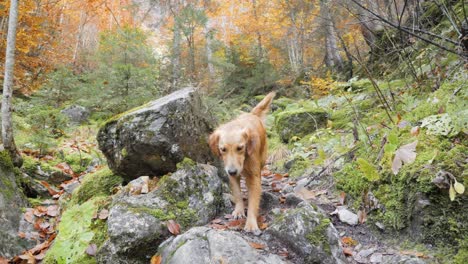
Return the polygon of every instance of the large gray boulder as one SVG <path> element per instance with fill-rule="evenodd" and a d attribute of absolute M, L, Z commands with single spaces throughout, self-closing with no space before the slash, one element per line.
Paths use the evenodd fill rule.
<path fill-rule="evenodd" d="M 317 263 L 325 264 L 346 263 L 346 259 L 342 251 L 339 236 L 337 231 L 328 218 L 324 214 L 315 209 L 308 202 L 302 202 L 294 209 L 290 209 L 282 214 L 278 215 L 270 226 L 265 231 L 266 238 L 273 243 L 279 243 L 298 255 L 298 263 Z"/>
<path fill-rule="evenodd" d="M 211 115 L 203 105 L 199 94 L 192 88 L 186 88 L 117 116 L 107 122 L 100 130 L 97 137 L 100 148 L 107 158 L 109 166 L 113 171 L 126 179 L 131 180 L 143 175 L 156 176 L 162 175 L 176 170 L 176 164 L 187 157 L 203 164 L 213 160 L 207 142 L 207 137 L 213 129 L 215 122 Z"/>
<path fill-rule="evenodd" d="M 79 124 L 83 123 L 87 121 L 90 115 L 90 110 L 82 106 L 77 105 L 73 105 L 66 108 L 61 111 L 62 114 L 68 117 L 69 121 L 74 124 Z"/>
<path fill-rule="evenodd" d="M 171 264 L 183 264 L 190 263 L 194 264 L 217 263 L 242 264 L 278 264 L 289 263 L 277 255 L 269 254 L 262 254 L 250 245 L 248 241 L 241 236 L 241 233 L 233 231 L 222 231 L 211 229 L 207 227 L 194 227 L 187 232 L 179 236 L 170 238 L 158 247 L 161 255 L 162 263 Z"/>
<path fill-rule="evenodd" d="M 146 194 L 132 195 L 132 182 L 124 189 L 114 197 L 107 222 L 108 228 L 107 232 L 109 238 L 99 252 L 98 257 L 99 263 L 148 263 L 151 256 L 155 254 L 158 245 L 170 236 L 166 221 L 175 220 L 181 227 L 182 232 L 193 226 L 206 224 L 217 214 L 223 202 L 222 197 L 222 184 L 216 168 L 210 165 L 198 164 L 194 165 L 186 162 L 181 169 L 170 175 L 166 175 L 158 183 L 158 187 Z"/>
<path fill-rule="evenodd" d="M 6 151 L 1 151 L 0 154 L 0 229 L 0 257 L 10 258 L 19 254 L 29 246 L 26 241 L 18 237 L 19 226 L 22 215 L 21 208 L 27 207 L 27 203 L 23 194 L 22 193 L 15 180 L 14 168 L 10 158 Z"/>

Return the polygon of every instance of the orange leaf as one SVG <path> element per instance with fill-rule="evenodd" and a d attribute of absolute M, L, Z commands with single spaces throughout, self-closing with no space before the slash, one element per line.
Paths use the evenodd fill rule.
<path fill-rule="evenodd" d="M 348 246 L 355 246 L 359 243 L 358 242 L 350 237 L 342 237 L 341 239 L 342 243 Z"/>
<path fill-rule="evenodd" d="M 161 264 L 162 260 L 162 257 L 159 255 L 154 255 L 151 259 L 150 263 L 153 264 Z"/>
<path fill-rule="evenodd" d="M 170 220 L 166 222 L 166 224 L 170 233 L 174 234 L 172 235 L 176 235 L 180 234 L 180 225 L 173 220 Z"/>
<path fill-rule="evenodd" d="M 264 249 L 265 247 L 265 245 L 253 242 L 249 242 L 250 246 L 251 246 L 256 249 Z"/>

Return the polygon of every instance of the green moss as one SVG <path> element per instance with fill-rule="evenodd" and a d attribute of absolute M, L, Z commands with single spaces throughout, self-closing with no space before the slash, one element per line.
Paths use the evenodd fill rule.
<path fill-rule="evenodd" d="M 78 173 L 80 173 L 84 171 L 91 162 L 93 158 L 92 156 L 86 153 L 82 152 L 81 153 L 73 152 L 73 153 L 66 156 L 65 157 L 65 162 L 72 168 L 73 172 Z"/>
<path fill-rule="evenodd" d="M 297 107 L 292 107 L 276 114 L 275 115 L 275 128 L 281 138 L 284 142 L 288 142 L 293 136 L 302 137 L 313 132 L 318 129 L 326 126 L 328 118 L 328 114 L 324 110 L 310 106 L 299 106 Z"/>
<path fill-rule="evenodd" d="M 82 263 L 87 264 L 96 263 L 96 259 L 86 254 L 85 251 L 89 244 L 95 243 L 99 248 L 105 240 L 106 234 L 105 222 L 103 220 L 93 219 L 93 215 L 99 210 L 102 205 L 106 201 L 106 197 L 94 197 L 94 198 L 80 205 L 74 205 L 70 207 L 62 214 L 60 223 L 58 226 L 58 234 L 53 244 L 46 254 L 43 263 L 48 264 Z"/>
<path fill-rule="evenodd" d="M 319 247 L 323 247 L 323 249 L 327 254 L 331 255 L 331 250 L 330 245 L 328 242 L 327 229 L 329 228 L 331 221 L 327 218 L 322 217 L 321 219 L 320 217 L 320 223 L 315 227 L 313 231 L 307 234 L 306 235 L 307 240 L 313 245 Z"/>
<path fill-rule="evenodd" d="M 10 156 L 6 150 L 2 151 L 0 151 L 0 165 L 3 169 L 8 170 L 13 170 L 14 166 L 13 164 Z"/>
<path fill-rule="evenodd" d="M 312 161 L 309 159 L 308 158 L 296 157 L 291 168 L 289 172 L 290 177 L 292 177 L 293 178 L 302 176 L 305 172 L 306 170 L 312 166 Z"/>
<path fill-rule="evenodd" d="M 42 205 L 42 199 L 36 198 L 27 198 L 28 201 L 31 206 L 32 207 L 36 207 Z"/>
<path fill-rule="evenodd" d="M 72 197 L 71 204 L 81 204 L 85 202 L 91 198 L 97 196 L 108 196 L 112 194 L 113 188 L 121 184 L 123 180 L 120 176 L 114 174 L 111 170 L 107 168 L 103 168 L 93 173 L 87 174 L 84 179 L 81 185 L 73 192 Z"/>
<path fill-rule="evenodd" d="M 178 170 L 181 169 L 188 168 L 192 167 L 196 165 L 196 162 L 191 159 L 187 157 L 184 157 L 183 161 L 179 162 L 176 166 Z"/>

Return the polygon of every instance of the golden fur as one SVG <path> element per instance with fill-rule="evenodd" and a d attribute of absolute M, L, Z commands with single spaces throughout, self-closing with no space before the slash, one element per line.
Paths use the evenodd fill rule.
<path fill-rule="evenodd" d="M 257 220 L 259 206 L 261 195 L 261 169 L 265 164 L 267 157 L 267 141 L 264 120 L 275 94 L 271 92 L 249 113 L 242 114 L 235 119 L 217 128 L 209 137 L 209 143 L 213 153 L 222 158 L 226 172 L 229 176 L 230 185 L 235 204 L 235 209 L 232 214 L 236 218 L 240 218 L 245 217 L 243 201 L 240 186 L 240 176 L 245 177 L 246 183 L 248 190 L 248 210 L 245 230 L 251 232 L 256 232 L 259 230 Z"/>

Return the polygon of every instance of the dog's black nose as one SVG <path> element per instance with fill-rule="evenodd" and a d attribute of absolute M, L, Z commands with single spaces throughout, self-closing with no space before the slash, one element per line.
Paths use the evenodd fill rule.
<path fill-rule="evenodd" d="M 237 170 L 235 169 L 228 169 L 228 174 L 232 176 L 238 175 L 237 174 Z"/>

